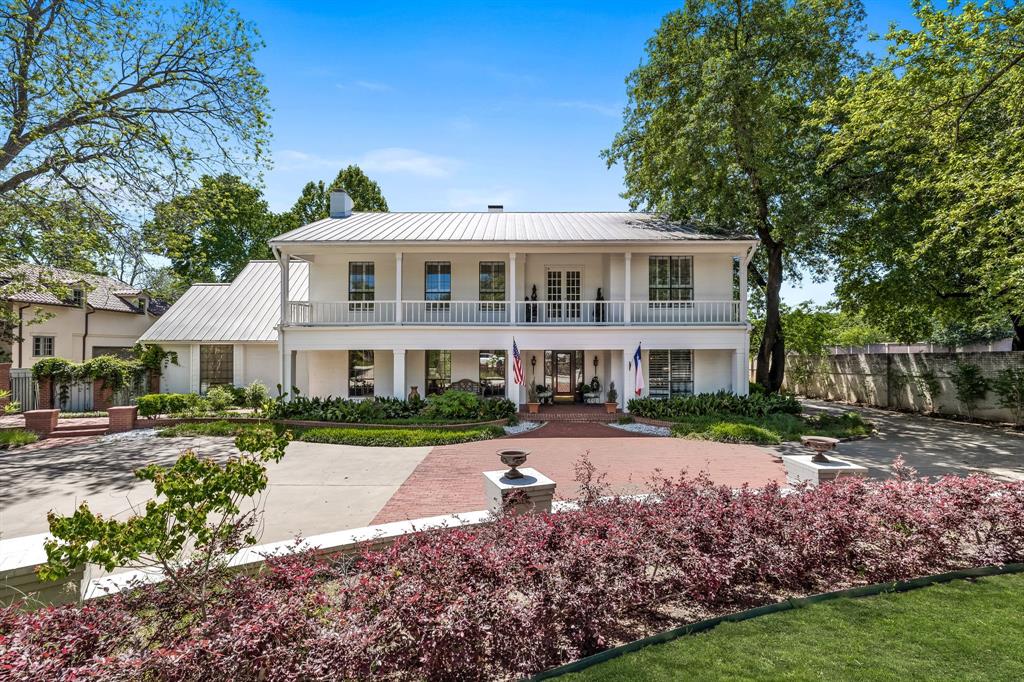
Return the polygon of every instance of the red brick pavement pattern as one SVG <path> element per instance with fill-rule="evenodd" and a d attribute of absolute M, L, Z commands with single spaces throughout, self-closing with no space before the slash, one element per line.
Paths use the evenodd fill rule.
<path fill-rule="evenodd" d="M 638 437 L 616 433 L 612 428 L 599 424 L 567 424 L 559 426 L 575 427 L 580 435 L 571 441 L 567 436 L 544 437 L 554 425 L 550 424 L 537 431 L 516 437 L 514 446 L 532 451 L 527 464 L 553 479 L 558 484 L 556 498 L 570 498 L 575 495 L 574 464 L 586 452 L 599 472 L 604 472 L 614 492 L 626 493 L 642 491 L 646 483 L 659 468 L 665 475 L 676 475 L 685 470 L 691 475 L 705 469 L 715 482 L 737 487 L 746 482 L 757 487 L 770 481 L 785 482 L 784 468 L 773 453 L 759 447 L 663 437 Z M 433 448 L 375 517 L 373 524 L 486 508 L 481 472 L 502 468 L 495 453 L 504 447 L 509 438 Z M 613 432 L 611 436 L 597 435 L 596 429 Z"/>

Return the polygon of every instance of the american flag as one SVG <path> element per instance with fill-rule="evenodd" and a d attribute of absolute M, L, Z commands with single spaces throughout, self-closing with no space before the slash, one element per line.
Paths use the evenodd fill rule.
<path fill-rule="evenodd" d="M 522 365 L 520 352 L 514 338 L 513 340 L 513 347 L 512 351 L 513 357 L 513 365 L 514 383 L 517 385 L 525 385 L 523 368 Z"/>

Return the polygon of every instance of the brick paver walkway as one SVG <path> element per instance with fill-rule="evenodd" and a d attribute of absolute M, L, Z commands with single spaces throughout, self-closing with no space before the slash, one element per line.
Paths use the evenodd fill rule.
<path fill-rule="evenodd" d="M 675 475 L 686 469 L 691 475 L 706 469 L 715 482 L 733 486 L 747 483 L 758 486 L 770 481 L 785 482 L 784 468 L 774 453 L 761 447 L 659 437 L 636 436 L 601 424 L 550 424 L 540 430 L 514 437 L 516 447 L 531 451 L 528 464 L 558 483 L 557 497 L 570 498 L 575 495 L 574 464 L 586 452 L 599 472 L 604 472 L 613 491 L 625 493 L 642 491 L 650 478 L 658 469 L 667 475 Z M 502 468 L 495 452 L 508 446 L 513 437 L 434 448 L 375 517 L 373 524 L 443 514 L 471 511 L 486 508 L 482 472 Z"/>

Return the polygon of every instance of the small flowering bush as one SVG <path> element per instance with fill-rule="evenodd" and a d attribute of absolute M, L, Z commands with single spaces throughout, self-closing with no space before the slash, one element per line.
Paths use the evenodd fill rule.
<path fill-rule="evenodd" d="M 270 560 L 263 574 L 226 576 L 204 615 L 168 585 L 150 586 L 78 607 L 67 606 L 30 612 L 0 611 L 0 671 L 10 679 L 296 680 L 339 679 L 479 680 L 519 678 L 677 623 L 799 595 L 986 564 L 1024 561 L 1024 482 L 1005 483 L 981 476 L 924 481 L 897 465 L 897 478 L 884 481 L 848 479 L 788 494 L 776 487 L 734 490 L 714 484 L 706 476 L 655 481 L 650 498 L 601 499 L 601 479 L 584 463 L 580 509 L 556 514 L 505 515 L 482 527 L 443 530 L 408 537 L 383 550 L 366 550 L 354 559 L 332 562 L 305 552 Z"/>

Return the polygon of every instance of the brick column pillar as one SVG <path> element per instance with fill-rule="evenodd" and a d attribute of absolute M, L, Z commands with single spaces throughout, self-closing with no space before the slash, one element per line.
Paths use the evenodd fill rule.
<path fill-rule="evenodd" d="M 120 406 L 116 407 L 109 407 L 107 410 L 109 426 L 108 427 L 108 433 L 116 433 L 129 431 L 133 430 L 136 426 L 138 411 L 138 406 Z"/>
<path fill-rule="evenodd" d="M 106 383 L 103 379 L 95 379 L 93 383 L 93 410 L 106 410 L 112 406 L 113 400 L 113 391 Z"/>
<path fill-rule="evenodd" d="M 147 393 L 151 394 L 156 393 L 160 393 L 160 381 L 161 377 L 159 372 L 154 370 L 148 370 L 147 375 Z"/>
<path fill-rule="evenodd" d="M 44 377 L 38 380 L 38 410 L 45 410 L 53 409 L 54 405 L 54 394 L 52 377 Z"/>
<path fill-rule="evenodd" d="M 11 362 L 5 362 L 0 364 L 0 391 L 6 391 L 10 392 L 12 388 L 10 378 Z M 9 395 L 7 398 L 0 398 L 0 412 L 3 408 L 11 398 Z"/>
<path fill-rule="evenodd" d="M 25 428 L 36 433 L 44 438 L 56 429 L 59 414 L 59 410 L 55 409 L 39 409 L 24 412 Z"/>

